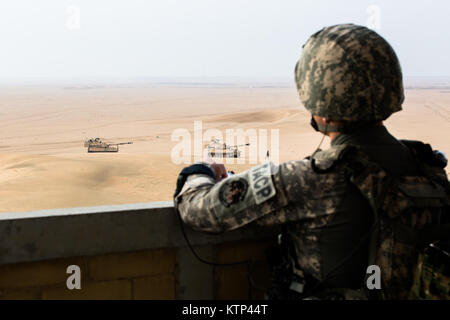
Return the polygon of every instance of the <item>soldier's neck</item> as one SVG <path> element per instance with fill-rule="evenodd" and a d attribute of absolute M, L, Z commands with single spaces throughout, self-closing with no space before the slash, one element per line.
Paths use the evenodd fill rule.
<path fill-rule="evenodd" d="M 333 141 L 336 137 L 340 135 L 340 132 L 331 132 L 327 134 L 329 135 L 327 136 L 329 136 L 331 141 Z"/>
<path fill-rule="evenodd" d="M 329 136 L 331 141 L 332 141 L 336 138 L 342 133 L 338 132 L 329 132 L 327 135 Z M 383 126 L 383 122 L 381 121 L 374 124 L 377 126 Z"/>

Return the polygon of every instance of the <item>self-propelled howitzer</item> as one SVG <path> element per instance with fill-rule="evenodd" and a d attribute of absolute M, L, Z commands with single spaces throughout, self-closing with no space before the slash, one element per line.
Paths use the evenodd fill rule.
<path fill-rule="evenodd" d="M 104 142 L 99 138 L 95 138 L 87 140 L 84 143 L 84 147 L 88 147 L 87 151 L 88 153 L 109 152 L 118 152 L 119 150 L 119 145 L 132 144 L 134 143 L 132 142 L 118 143 L 108 143 Z"/>

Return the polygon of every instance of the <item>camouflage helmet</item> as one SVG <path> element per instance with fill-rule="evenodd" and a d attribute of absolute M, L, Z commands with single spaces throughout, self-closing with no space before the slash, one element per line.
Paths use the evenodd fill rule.
<path fill-rule="evenodd" d="M 375 122 L 387 119 L 391 114 L 401 110 L 404 99 L 404 94 L 401 69 L 397 56 L 388 42 L 375 32 L 365 27 L 351 24 L 343 24 L 324 28 L 311 36 L 304 46 L 302 54 L 295 68 L 295 77 L 298 93 L 303 104 L 312 114 L 332 120 L 339 120 L 349 122 Z"/>

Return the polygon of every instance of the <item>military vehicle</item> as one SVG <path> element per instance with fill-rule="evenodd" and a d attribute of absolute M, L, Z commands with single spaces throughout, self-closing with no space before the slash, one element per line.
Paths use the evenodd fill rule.
<path fill-rule="evenodd" d="M 238 148 L 244 146 L 248 146 L 251 144 L 247 143 L 248 144 L 234 145 L 230 146 L 225 143 L 221 143 L 218 139 L 212 139 L 211 141 L 206 147 L 208 150 L 208 156 L 211 157 L 232 158 L 239 158 L 241 153 L 242 152 Z"/>
<path fill-rule="evenodd" d="M 130 144 L 134 143 L 132 142 L 118 143 L 108 143 L 104 142 L 99 138 L 93 138 L 86 140 L 84 143 L 84 147 L 88 147 L 87 151 L 88 153 L 103 152 L 118 152 L 119 150 L 119 145 Z"/>

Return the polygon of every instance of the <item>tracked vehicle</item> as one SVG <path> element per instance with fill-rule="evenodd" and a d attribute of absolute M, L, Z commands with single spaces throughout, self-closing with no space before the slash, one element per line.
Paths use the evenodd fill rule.
<path fill-rule="evenodd" d="M 99 138 L 93 138 L 86 140 L 84 143 L 84 147 L 87 147 L 87 151 L 88 153 L 109 152 L 118 152 L 119 150 L 119 145 L 131 144 L 134 142 L 116 143 L 108 143 L 104 142 Z"/>
<path fill-rule="evenodd" d="M 245 144 L 238 145 L 234 145 L 230 146 L 225 143 L 221 143 L 218 139 L 212 139 L 212 140 L 206 147 L 208 151 L 208 156 L 212 158 L 214 157 L 227 158 L 239 158 L 241 154 L 239 147 L 247 146 L 251 145 L 249 143 Z"/>

